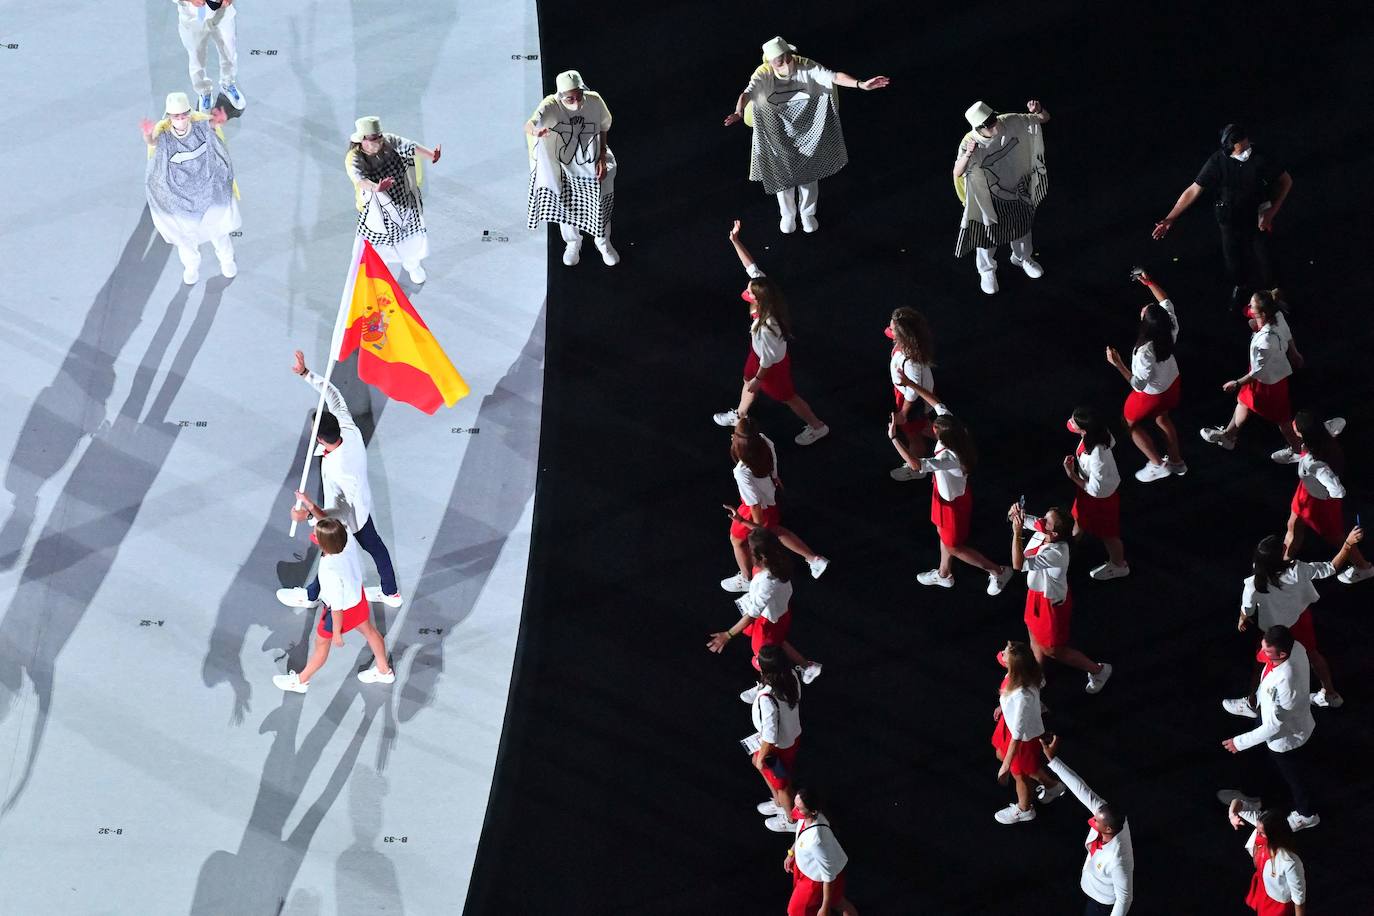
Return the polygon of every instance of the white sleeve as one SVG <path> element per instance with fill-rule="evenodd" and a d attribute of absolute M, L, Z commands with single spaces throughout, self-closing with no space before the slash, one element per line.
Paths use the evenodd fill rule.
<path fill-rule="evenodd" d="M 1318 461 L 1312 465 L 1312 474 L 1323 486 L 1331 498 L 1344 498 L 1347 492 L 1339 478 L 1328 464 Z"/>
<path fill-rule="evenodd" d="M 776 745 L 778 739 L 779 723 L 780 718 L 778 705 L 779 701 L 770 694 L 762 693 L 756 697 L 755 702 L 758 706 L 760 723 L 760 738 L 769 744 Z"/>
<path fill-rule="evenodd" d="M 1040 735 L 1028 735 L 1029 723 L 1032 718 L 1033 706 L 1038 704 L 1038 697 L 1033 696 L 1029 690 L 1022 688 L 1000 697 L 1003 711 L 1003 718 L 1012 737 L 1019 741 L 1024 742 L 1036 739 Z"/>
<path fill-rule="evenodd" d="M 758 266 L 756 262 L 751 262 L 745 266 L 746 272 L 751 279 L 757 279 L 765 277 L 766 273 Z"/>
<path fill-rule="evenodd" d="M 1066 570 L 1069 564 L 1069 557 L 1062 544 L 1055 542 L 1045 542 L 1034 555 L 1024 556 L 1023 572 L 1061 569 Z"/>
<path fill-rule="evenodd" d="M 1132 388 L 1137 391 L 1144 391 L 1154 374 L 1157 363 L 1153 350 L 1153 345 L 1148 342 L 1135 349 L 1132 355 L 1132 376 L 1130 382 Z"/>
<path fill-rule="evenodd" d="M 770 325 L 764 324 L 757 331 L 751 335 L 753 348 L 759 358 L 760 368 L 765 369 L 777 364 L 786 356 L 786 343 L 781 334 Z"/>
<path fill-rule="evenodd" d="M 1099 453 L 1102 446 L 1097 446 L 1090 450 L 1085 450 L 1079 458 L 1080 469 L 1086 478 L 1086 483 L 1083 489 L 1088 496 L 1099 497 L 1103 488 L 1103 469 L 1104 463 Z"/>
<path fill-rule="evenodd" d="M 824 88 L 833 88 L 835 85 L 836 72 L 817 63 L 813 62 L 812 66 L 808 68 L 808 74 L 813 81 Z"/>
<path fill-rule="evenodd" d="M 1330 562 L 1322 561 L 1310 563 L 1298 560 L 1296 567 L 1299 574 L 1299 579 L 1306 578 L 1314 580 L 1327 578 L 1337 574 L 1334 565 Z"/>
<path fill-rule="evenodd" d="M 558 121 L 555 107 L 559 104 L 555 96 L 551 95 L 543 99 L 530 118 L 530 122 L 537 128 L 552 128 Z"/>
<path fill-rule="evenodd" d="M 1285 713 L 1293 710 L 1297 701 L 1297 696 L 1290 679 L 1284 679 L 1281 685 L 1275 683 L 1266 688 L 1261 686 L 1261 690 L 1268 690 L 1272 699 L 1271 703 L 1260 703 L 1261 723 L 1257 728 L 1234 737 L 1233 742 L 1238 750 L 1246 750 L 1268 741 L 1280 734 Z M 1309 701 L 1305 693 L 1301 698 L 1304 705 Z"/>
<path fill-rule="evenodd" d="M 750 578 L 748 591 L 736 601 L 736 605 L 742 613 L 755 618 L 762 616 L 766 616 L 766 612 L 777 589 L 777 580 L 764 572 Z"/>
<path fill-rule="evenodd" d="M 1095 816 L 1098 810 L 1105 804 L 1105 800 L 1099 796 L 1058 756 L 1048 762 L 1048 766 L 1063 782 L 1080 802 Z"/>
<path fill-rule="evenodd" d="M 1287 880 L 1289 890 L 1292 897 L 1292 902 L 1301 905 L 1306 905 L 1306 892 L 1305 869 L 1301 858 L 1289 852 L 1286 857 L 1289 861 Z"/>
<path fill-rule="evenodd" d="M 952 471 L 960 469 L 961 465 L 957 454 L 947 449 L 933 457 L 925 457 L 918 460 L 922 471 L 926 472 L 939 471 Z"/>
<path fill-rule="evenodd" d="M 612 117 L 608 106 L 598 93 L 596 97 L 601 109 L 601 116 L 599 119 L 599 129 L 603 132 L 608 132 L 612 125 Z"/>
<path fill-rule="evenodd" d="M 1179 331 L 1179 324 L 1174 305 L 1171 300 L 1166 298 L 1159 303 L 1164 310 L 1168 313 L 1173 325 L 1173 336 L 1176 341 Z"/>
<path fill-rule="evenodd" d="M 1241 606 L 1242 613 L 1249 617 L 1255 617 L 1258 613 L 1258 608 L 1257 591 L 1255 587 L 1255 577 L 1252 575 L 1244 580 L 1242 595 Z"/>
<path fill-rule="evenodd" d="M 356 426 L 342 394 L 332 382 L 326 382 L 323 377 L 319 376 L 307 369 L 304 377 L 306 381 L 317 392 L 324 391 L 326 407 L 338 419 L 341 426 Z"/>
<path fill-rule="evenodd" d="M 1123 856 L 1118 868 L 1114 869 L 1112 877 L 1114 889 L 1114 904 L 1110 916 L 1126 916 L 1133 901 L 1133 856 Z"/>
<path fill-rule="evenodd" d="M 735 466 L 733 473 L 738 487 L 741 502 L 748 506 L 754 507 L 763 505 L 764 498 L 757 484 L 757 479 L 746 465 L 740 463 Z"/>
<path fill-rule="evenodd" d="M 1266 368 L 1271 358 L 1270 353 L 1274 342 L 1273 335 L 1264 335 L 1263 343 L 1252 342 L 1251 348 L 1251 374 L 1259 375 Z"/>

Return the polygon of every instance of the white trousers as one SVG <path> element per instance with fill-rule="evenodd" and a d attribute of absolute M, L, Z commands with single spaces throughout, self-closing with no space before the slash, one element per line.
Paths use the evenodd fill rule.
<path fill-rule="evenodd" d="M 975 259 L 978 271 L 982 273 L 995 272 L 998 266 L 994 255 L 995 249 L 985 248 L 976 248 L 975 253 Z M 1027 232 L 1023 237 L 1010 241 L 1009 246 L 1013 257 L 1022 260 L 1030 258 L 1032 253 L 1031 232 Z"/>
<path fill-rule="evenodd" d="M 179 257 L 184 267 L 189 270 L 198 270 L 201 263 L 201 254 L 198 246 L 178 245 L 177 249 Z M 221 264 L 233 262 L 235 258 L 234 251 L 230 236 L 224 235 L 212 240 L 212 245 Z"/>
<path fill-rule="evenodd" d="M 819 181 L 814 181 L 784 190 L 777 193 L 781 218 L 788 220 L 795 221 L 800 211 L 800 216 L 804 219 L 814 219 L 816 214 L 819 192 Z M 798 208 L 798 197 L 801 201 Z"/>
<path fill-rule="evenodd" d="M 560 230 L 562 238 L 566 244 L 581 244 L 582 237 L 582 233 L 576 226 L 569 224 L 559 223 Z M 604 244 L 609 240 L 611 228 L 611 224 L 607 223 L 604 236 L 594 238 L 594 242 L 599 245 Z"/>
<path fill-rule="evenodd" d="M 212 92 L 215 84 L 208 75 L 206 68 L 209 43 L 213 42 L 218 52 L 221 83 L 235 83 L 237 66 L 235 18 L 237 9 L 232 6 L 213 13 L 207 6 L 198 8 L 189 3 L 178 3 L 179 16 L 178 31 L 188 56 L 190 78 L 195 91 L 201 95 Z M 203 19 L 198 15 L 202 12 L 206 13 Z"/>

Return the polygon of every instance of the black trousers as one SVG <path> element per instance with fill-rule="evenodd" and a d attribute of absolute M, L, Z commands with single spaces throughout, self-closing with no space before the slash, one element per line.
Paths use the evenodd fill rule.
<path fill-rule="evenodd" d="M 1086 905 L 1084 911 L 1084 916 L 1110 916 L 1115 904 L 1099 902 L 1091 898 L 1086 898 Z"/>
<path fill-rule="evenodd" d="M 1223 258 L 1228 277 L 1233 285 L 1233 305 L 1241 306 L 1255 290 L 1272 288 L 1281 285 L 1270 233 L 1259 231 L 1254 219 L 1246 223 L 1237 224 L 1228 222 L 1219 224 L 1221 236 Z"/>
<path fill-rule="evenodd" d="M 1303 745 L 1290 751 L 1282 752 L 1268 751 L 1270 757 L 1288 787 L 1291 794 L 1295 810 L 1304 817 L 1309 817 L 1315 813 L 1315 805 L 1310 789 L 1312 782 L 1312 768 L 1311 745 L 1310 740 Z"/>

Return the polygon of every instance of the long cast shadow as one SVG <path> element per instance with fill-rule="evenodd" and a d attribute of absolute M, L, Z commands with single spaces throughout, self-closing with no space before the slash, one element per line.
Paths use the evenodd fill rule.
<path fill-rule="evenodd" d="M 184 313 L 190 288 L 180 287 L 169 305 L 136 372 L 131 391 L 111 424 L 97 432 L 66 483 L 32 552 L 0 626 L 0 718 L 6 715 L 27 674 L 37 698 L 37 712 L 22 774 L 0 812 L 7 813 L 20 798 L 33 771 L 54 699 L 56 660 L 109 573 L 151 487 L 172 450 L 181 427 L 165 418 L 215 320 L 228 280 L 210 280 L 194 320 L 148 410 L 147 419 L 141 420 L 154 381 Z"/>

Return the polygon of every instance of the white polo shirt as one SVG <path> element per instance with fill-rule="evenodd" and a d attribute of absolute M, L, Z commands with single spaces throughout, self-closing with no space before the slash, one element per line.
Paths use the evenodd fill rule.
<path fill-rule="evenodd" d="M 1020 687 L 1012 691 L 1002 693 L 999 698 L 1002 718 L 1012 737 L 1021 742 L 1026 742 L 1037 739 L 1045 732 L 1042 713 L 1042 708 L 1038 689 Z"/>
<path fill-rule="evenodd" d="M 764 686 L 760 690 L 752 704 L 752 717 L 754 726 L 759 733 L 762 740 L 780 750 L 790 748 L 798 739 L 802 731 L 800 723 L 800 702 L 791 707 L 784 699 L 772 697 L 771 687 Z M 798 695 L 800 692 L 800 684 L 798 680 Z"/>
<path fill-rule="evenodd" d="M 929 366 L 909 358 L 900 348 L 894 347 L 890 361 L 890 375 L 893 386 L 901 392 L 906 402 L 910 403 L 920 401 L 912 382 L 929 391 L 934 391 L 933 372 Z"/>
<path fill-rule="evenodd" d="M 1167 360 L 1156 360 L 1152 342 L 1148 341 L 1133 350 L 1131 365 L 1132 377 L 1130 383 L 1133 389 L 1147 394 L 1156 395 L 1164 393 L 1178 377 L 1179 373 L 1175 356 L 1171 355 Z M 1172 336 L 1176 342 L 1179 329 L 1177 316 L 1171 300 L 1165 299 L 1159 303 L 1169 315 L 1173 325 Z"/>
<path fill-rule="evenodd" d="M 1291 375 L 1292 368 L 1287 355 L 1288 344 L 1291 343 L 1291 336 L 1286 339 L 1281 329 L 1274 324 L 1267 324 L 1252 334 L 1249 345 L 1250 371 L 1256 381 L 1265 384 L 1274 384 Z"/>
<path fill-rule="evenodd" d="M 1113 436 L 1108 446 L 1098 445 L 1090 450 L 1085 449 L 1076 455 L 1077 465 L 1086 482 L 1083 488 L 1085 493 L 1096 498 L 1107 498 L 1117 491 L 1120 484 L 1120 477 L 1112 450 L 1116 444 Z"/>
<path fill-rule="evenodd" d="M 363 597 L 363 572 L 360 559 L 360 550 L 354 537 L 350 536 L 343 551 L 332 555 L 321 554 L 317 572 L 320 585 L 320 601 L 332 610 L 341 612 L 355 606 Z"/>
<path fill-rule="evenodd" d="M 1052 604 L 1060 604 L 1068 595 L 1067 571 L 1070 563 L 1070 549 L 1067 541 L 1048 541 L 1043 533 L 1036 531 L 1024 548 L 1023 570 L 1027 576 L 1027 585 L 1030 590 L 1043 593 Z M 1022 526 L 1029 530 L 1034 530 L 1039 518 L 1027 515 Z"/>
<path fill-rule="evenodd" d="M 1283 571 L 1278 577 L 1281 585 L 1267 585 L 1267 592 L 1260 592 L 1255 585 L 1255 576 L 1251 575 L 1244 580 L 1241 609 L 1247 617 L 1258 617 L 1258 626 L 1262 631 L 1276 625 L 1291 627 L 1308 607 L 1321 598 L 1312 581 L 1335 575 L 1335 567 L 1329 562 L 1315 562 L 1295 561 L 1291 567 Z"/>
<path fill-rule="evenodd" d="M 327 514 L 344 522 L 351 533 L 356 533 L 371 517 L 372 499 L 368 477 L 366 445 L 342 395 L 331 382 L 326 386 L 323 378 L 308 370 L 303 378 L 317 391 L 324 389 L 327 409 L 338 419 L 342 443 L 321 457 L 321 473 L 325 502 L 323 509 Z M 320 455 L 323 447 L 318 445 L 314 454 Z"/>
<path fill-rule="evenodd" d="M 801 819 L 796 822 L 796 839 L 793 845 L 794 865 L 805 877 L 817 882 L 833 882 L 847 866 L 848 857 L 839 843 L 824 814 L 819 814 L 813 819 Z"/>
<path fill-rule="evenodd" d="M 1304 451 L 1300 455 L 1297 465 L 1297 473 L 1300 482 L 1310 495 L 1318 499 L 1344 498 L 1346 491 L 1341 481 L 1333 469 L 1326 463 Z"/>
<path fill-rule="evenodd" d="M 767 444 L 773 459 L 773 475 L 762 477 L 755 476 L 752 470 L 742 461 L 737 463 L 733 470 L 733 475 L 738 488 L 741 501 L 744 505 L 768 508 L 776 504 L 776 488 L 779 475 L 776 449 L 771 439 L 760 433 L 760 438 Z"/>
<path fill-rule="evenodd" d="M 769 570 L 764 569 L 750 579 L 748 591 L 735 601 L 742 614 L 753 618 L 762 617 L 775 624 L 788 612 L 793 590 L 791 582 L 778 579 Z"/>

